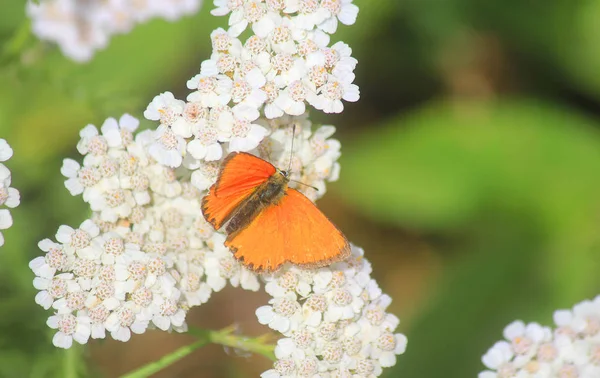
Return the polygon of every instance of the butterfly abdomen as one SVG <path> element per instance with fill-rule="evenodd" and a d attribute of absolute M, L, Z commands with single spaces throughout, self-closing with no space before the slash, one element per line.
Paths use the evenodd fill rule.
<path fill-rule="evenodd" d="M 257 193 L 259 199 L 266 204 L 276 203 L 284 195 L 285 191 L 285 187 L 280 183 L 268 181 L 262 191 L 258 192 Z"/>
<path fill-rule="evenodd" d="M 240 205 L 238 211 L 234 214 L 226 228 L 227 233 L 231 235 L 242 230 L 248 226 L 266 207 L 276 205 L 280 202 L 284 195 L 287 188 L 288 179 L 281 174 L 275 173 L 263 184 L 258 187 L 253 194 Z"/>

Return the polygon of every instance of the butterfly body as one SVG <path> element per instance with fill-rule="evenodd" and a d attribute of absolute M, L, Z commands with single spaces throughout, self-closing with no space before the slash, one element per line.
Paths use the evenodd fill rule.
<path fill-rule="evenodd" d="M 243 229 L 250 224 L 253 219 L 262 211 L 269 206 L 278 206 L 282 199 L 287 189 L 289 180 L 283 171 L 278 171 L 269 178 L 268 181 L 257 188 L 253 194 L 239 206 L 237 210 L 227 225 L 226 230 L 228 234 L 232 234 Z"/>
<path fill-rule="evenodd" d="M 228 235 L 225 244 L 233 252 L 235 257 L 249 268 L 258 272 L 272 272 L 287 262 L 298 265 L 312 267 L 321 267 L 348 257 L 350 253 L 350 246 L 343 235 L 316 207 L 309 199 L 296 190 L 288 187 L 289 180 L 287 172 L 279 170 L 264 160 L 247 153 L 231 153 L 222 164 L 218 179 L 203 199 L 202 208 L 205 218 L 217 231 L 224 226 Z"/>

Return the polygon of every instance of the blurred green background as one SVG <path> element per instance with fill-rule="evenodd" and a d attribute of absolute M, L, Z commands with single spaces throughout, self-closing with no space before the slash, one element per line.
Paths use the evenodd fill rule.
<path fill-rule="evenodd" d="M 361 9 L 356 26 L 340 28 L 334 39 L 349 42 L 359 63 L 356 74 L 363 98 L 340 115 L 312 114 L 315 122 L 336 124 L 343 146 L 342 175 L 319 204 L 355 244 L 363 246 L 374 267 L 374 276 L 394 300 L 390 310 L 402 319 L 399 331 L 408 334 L 408 349 L 393 369 L 386 370 L 387 377 L 454 378 L 474 377 L 483 367 L 479 359 L 502 334 L 503 326 L 516 319 L 550 324 L 553 311 L 599 294 L 600 284 L 600 0 L 354 0 Z M 77 157 L 78 131 L 89 122 L 98 125 L 107 117 L 129 112 L 138 117 L 155 94 L 168 90 L 183 99 L 187 93 L 185 81 L 199 71 L 200 62 L 210 55 L 210 31 L 227 20 L 210 16 L 208 1 L 198 15 L 172 24 L 159 20 L 138 27 L 130 34 L 116 37 L 90 64 L 77 65 L 67 60 L 55 49 L 28 36 L 22 0 L 3 3 L 0 15 L 0 136 L 11 143 L 16 153 L 9 163 L 15 187 L 21 191 L 22 203 L 13 213 L 14 226 L 5 232 L 6 244 L 0 250 L 0 377 L 116 377 L 192 341 L 188 336 L 151 331 L 125 344 L 107 340 L 65 352 L 51 346 L 52 333 L 45 324 L 48 313 L 35 304 L 29 261 L 40 254 L 36 241 L 53 236 L 60 224 L 78 225 L 86 216 L 86 205 L 66 192 L 59 171 L 63 157 Z M 189 314 L 190 324 L 214 329 L 236 323 L 244 334 L 255 335 L 267 331 L 255 321 L 254 310 L 268 299 L 264 293 L 244 293 L 229 288 Z M 209 345 L 155 376 L 160 377 L 254 377 L 271 365 L 263 357 L 243 357 Z"/>

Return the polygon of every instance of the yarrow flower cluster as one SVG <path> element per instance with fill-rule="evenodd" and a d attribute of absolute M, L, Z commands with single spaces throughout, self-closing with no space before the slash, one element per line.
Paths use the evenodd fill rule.
<path fill-rule="evenodd" d="M 556 327 L 552 328 L 533 323 L 526 324 L 521 321 L 516 321 L 508 325 L 504 330 L 504 336 L 505 340 L 497 342 L 482 358 L 484 365 L 489 369 L 480 373 L 478 378 L 519 378 L 523 377 L 542 378 L 550 377 L 589 378 L 600 377 L 600 295 L 593 300 L 587 300 L 577 304 L 570 310 L 559 310 L 554 313 L 554 322 Z"/>
<path fill-rule="evenodd" d="M 331 33 L 335 32 L 338 21 L 348 25 L 355 23 L 358 8 L 348 0 L 241 0 L 231 1 L 215 0 L 216 9 L 211 12 L 216 15 L 229 15 L 229 30 L 218 28 L 211 35 L 213 51 L 210 59 L 202 62 L 200 72 L 186 83 L 192 91 L 185 101 L 176 99 L 169 91 L 156 96 L 144 113 L 145 118 L 160 122 L 154 145 L 150 147 L 151 156 L 160 163 L 172 167 L 183 166 L 194 171 L 195 176 L 203 176 L 200 172 L 207 163 L 217 161 L 230 152 L 261 149 L 263 140 L 274 130 L 268 124 L 288 121 L 289 117 L 301 117 L 307 112 L 307 104 L 328 113 L 340 113 L 343 109 L 343 101 L 358 101 L 359 89 L 353 82 L 357 60 L 351 56 L 351 48 L 341 41 L 329 46 Z M 242 41 L 239 36 L 248 29 L 249 36 Z M 195 177 L 191 180 L 197 185 L 199 179 Z"/>
<path fill-rule="evenodd" d="M 1 231 L 10 228 L 13 223 L 12 217 L 10 211 L 3 207 L 13 208 L 19 205 L 20 201 L 20 195 L 17 189 L 10 187 L 11 183 L 11 171 L 2 163 L 0 163 L 0 208 L 0 221 L 0 246 L 4 245 L 4 237 Z M 5 139 L 0 139 L 0 162 L 4 162 L 10 159 L 14 152 Z"/>
<path fill-rule="evenodd" d="M 106 47 L 112 35 L 128 33 L 134 26 L 154 18 L 161 18 L 174 22 L 183 16 L 196 13 L 200 7 L 202 0 L 148 0 L 144 1 L 126 0 L 42 0 L 37 2 L 31 1 L 27 2 L 27 14 L 32 20 L 32 30 L 40 39 L 50 41 L 58 44 L 64 55 L 76 61 L 82 62 L 90 60 L 95 52 Z"/>
<path fill-rule="evenodd" d="M 272 369 L 260 375 L 264 378 L 319 376 L 324 377 L 363 377 L 380 376 L 382 368 L 395 365 L 397 355 L 404 353 L 407 342 L 405 335 L 394 332 L 399 323 L 399 318 L 385 311 L 391 302 L 391 298 L 383 293 L 375 281 L 370 276 L 372 270 L 370 264 L 363 256 L 363 250 L 353 246 L 351 257 L 345 261 L 317 270 L 304 270 L 293 267 L 265 278 L 267 292 L 273 297 L 267 306 L 260 307 L 256 312 L 259 322 L 283 334 L 285 338 L 279 339 L 275 352 L 277 359 Z"/>
<path fill-rule="evenodd" d="M 81 195 L 92 211 L 92 217 L 76 228 L 60 226 L 54 240 L 44 239 L 38 246 L 45 254 L 31 261 L 30 267 L 36 275 L 34 285 L 39 291 L 35 301 L 46 309 L 54 309 L 47 325 L 58 330 L 53 340 L 56 346 L 67 348 L 74 342 L 85 343 L 91 338 L 105 338 L 108 332 L 115 340 L 127 341 L 133 333 L 142 333 L 149 328 L 186 331 L 185 316 L 189 308 L 206 303 L 213 292 L 222 290 L 228 282 L 232 285 L 255 291 L 260 288 L 258 276 L 240 265 L 224 245 L 225 234 L 215 231 L 203 218 L 200 203 L 207 190 L 217 179 L 219 162 L 208 163 L 195 172 L 198 186 L 192 185 L 190 171 L 183 168 L 177 171 L 156 162 L 151 156 L 152 146 L 158 131 L 148 130 L 136 133 L 140 121 L 125 113 L 120 119 L 108 118 L 99 129 L 91 124 L 82 129 L 77 149 L 83 156 L 82 163 L 66 158 L 60 171 L 66 178 L 65 185 L 72 195 Z M 310 121 L 305 117 L 287 117 L 264 124 L 270 131 L 270 135 L 257 153 L 271 158 L 273 162 L 288 162 L 292 123 L 296 128 L 295 143 L 298 151 L 292 165 L 296 169 L 294 175 L 324 189 L 325 180 L 337 179 L 338 172 L 339 142 L 328 138 L 334 131 L 333 126 L 322 126 L 312 133 Z"/>
<path fill-rule="evenodd" d="M 320 376 L 324 377 L 379 376 L 383 368 L 393 366 L 406 347 L 406 336 L 395 332 L 400 319 L 386 312 L 391 300 L 370 276 L 372 270 L 361 249 L 353 246 L 351 258 L 317 270 L 286 266 L 273 274 L 260 276 L 244 267 L 224 244 L 227 236 L 224 231 L 215 231 L 202 214 L 201 201 L 216 181 L 222 160 L 233 151 L 247 151 L 291 173 L 289 179 L 306 184 L 296 188 L 314 201 L 326 193 L 326 182 L 339 179 L 340 142 L 331 138 L 336 129 L 331 125 L 314 126 L 309 119 L 306 104 L 329 113 L 343 110 L 342 100 L 356 101 L 359 96 L 353 73 L 356 63 L 347 44 L 339 42 L 329 47 L 329 34 L 335 32 L 338 22 L 349 25 L 355 22 L 358 10 L 351 0 L 215 0 L 214 15 L 229 15 L 229 30 L 217 29 L 211 35 L 214 50 L 210 59 L 202 63 L 200 73 L 187 82 L 190 94 L 184 102 L 168 91 L 155 97 L 144 112 L 145 118 L 160 122 L 155 130 L 138 131 L 139 120 L 130 115 L 107 119 L 99 128 L 90 124 L 82 129 L 77 147 L 81 160 L 65 159 L 61 170 L 69 193 L 81 197 L 90 206 L 91 216 L 78 227 L 59 226 L 54 239 L 44 239 L 38 244 L 44 255 L 31 260 L 37 304 L 53 311 L 46 324 L 56 330 L 52 343 L 63 348 L 108 336 L 123 342 L 151 328 L 179 332 L 187 330 L 185 319 L 190 308 L 201 305 L 228 284 L 255 292 L 263 281 L 272 301 L 257 310 L 258 321 L 283 334 L 276 348 L 277 363 L 262 377 Z M 247 29 L 249 36 L 243 43 L 239 38 Z"/>

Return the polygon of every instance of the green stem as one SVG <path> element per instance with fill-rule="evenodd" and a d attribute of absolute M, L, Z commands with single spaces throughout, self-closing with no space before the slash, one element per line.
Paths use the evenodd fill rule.
<path fill-rule="evenodd" d="M 64 351 L 63 364 L 63 377 L 68 378 L 78 378 L 78 369 L 79 361 L 81 353 L 80 347 L 77 345 L 73 345 L 72 347 Z"/>
<path fill-rule="evenodd" d="M 147 377 L 157 372 L 181 359 L 196 350 L 206 345 L 211 341 L 207 340 L 199 340 L 192 344 L 180 348 L 156 361 L 150 363 L 134 371 L 121 376 L 121 378 L 138 378 Z"/>
<path fill-rule="evenodd" d="M 253 338 L 246 337 L 233 334 L 235 328 L 229 327 L 218 331 L 201 329 L 190 327 L 189 333 L 197 337 L 208 338 L 213 343 L 239 349 L 261 355 L 273 361 L 276 360 L 274 353 L 274 345 L 268 343 L 269 335 L 265 335 Z"/>
<path fill-rule="evenodd" d="M 267 343 L 269 336 L 262 336 L 254 338 L 250 338 L 233 334 L 235 327 L 229 327 L 217 331 L 194 328 L 189 328 L 189 334 L 195 336 L 199 340 L 191 344 L 178 349 L 156 361 L 150 363 L 138 369 L 124 375 L 120 378 L 142 378 L 147 377 L 161 370 L 185 357 L 194 351 L 210 343 L 220 344 L 226 346 L 240 349 L 262 355 L 274 361 L 274 346 Z"/>

